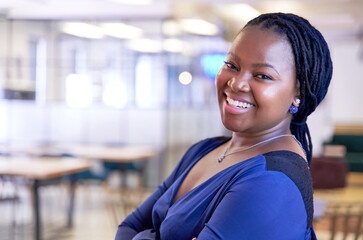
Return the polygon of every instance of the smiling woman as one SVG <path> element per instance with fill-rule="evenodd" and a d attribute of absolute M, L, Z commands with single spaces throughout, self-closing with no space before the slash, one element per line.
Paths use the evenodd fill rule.
<path fill-rule="evenodd" d="M 271 30 L 267 30 L 254 27 L 247 27 L 236 38 L 227 56 L 226 63 L 219 73 L 216 78 L 216 85 L 217 89 L 221 115 L 223 123 L 229 130 L 236 132 L 251 133 L 262 132 L 269 134 L 277 130 L 283 133 L 288 131 L 292 115 L 287 113 L 290 106 L 299 96 L 296 80 L 294 60 L 291 47 L 287 40 L 276 34 Z"/>
<path fill-rule="evenodd" d="M 218 239 L 301 240 L 316 239 L 312 225 L 313 213 L 312 183 L 308 166 L 311 160 L 312 147 L 306 120 L 325 96 L 332 76 L 332 65 L 328 47 L 321 34 L 304 19 L 292 14 L 273 13 L 262 15 L 248 22 L 235 39 L 223 65 L 216 77 L 216 86 L 221 118 L 225 127 L 233 132 L 232 138 L 222 137 L 206 139 L 193 145 L 187 152 L 172 173 L 147 200 L 119 225 L 116 240 L 129 239 L 168 239 L 205 240 Z"/>

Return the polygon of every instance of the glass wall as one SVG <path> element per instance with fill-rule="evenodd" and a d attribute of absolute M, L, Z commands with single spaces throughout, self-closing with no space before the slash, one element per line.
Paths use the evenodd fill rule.
<path fill-rule="evenodd" d="M 1 23 L 2 27 L 0 54 L 2 61 L 0 76 L 0 85 L 3 99 L 9 99 L 34 100 L 42 102 L 63 102 L 72 107 L 85 107 L 96 104 L 100 104 L 117 108 L 135 107 L 140 108 L 158 108 L 168 106 L 198 106 L 209 105 L 214 99 L 214 76 L 223 62 L 223 55 L 229 47 L 221 34 L 210 36 L 186 33 L 169 33 L 165 25 L 171 21 L 156 20 L 132 22 L 104 22 L 100 21 L 90 23 L 55 21 L 27 21 L 2 19 Z M 97 31 L 108 24 L 126 24 L 140 31 L 143 38 L 133 39 L 126 39 L 131 36 L 118 36 L 119 30 L 115 29 L 108 35 L 101 31 L 97 37 Z M 191 73 L 191 81 L 187 83 L 181 83 L 178 76 L 185 71 Z M 90 27 L 89 32 L 83 33 L 85 26 Z"/>
<path fill-rule="evenodd" d="M 198 33 L 179 29 L 174 20 L 162 19 L 102 21 L 18 20 L 2 19 L 0 23 L 0 113 L 4 117 L 0 122 L 0 143 L 5 145 L 74 143 L 81 144 L 145 144 L 157 147 L 162 154 L 156 165 L 160 169 L 150 168 L 156 184 L 162 177 L 159 171 L 171 169 L 190 145 L 203 138 L 224 134 L 224 129 L 220 122 L 214 84 L 214 78 L 223 62 L 230 43 L 224 39 L 223 30 L 217 27 L 212 34 Z"/>

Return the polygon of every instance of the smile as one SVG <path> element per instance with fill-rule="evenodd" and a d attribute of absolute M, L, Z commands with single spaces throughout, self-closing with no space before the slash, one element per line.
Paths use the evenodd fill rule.
<path fill-rule="evenodd" d="M 226 99 L 228 103 L 228 105 L 239 108 L 249 108 L 253 107 L 253 105 L 245 102 L 241 102 L 236 100 L 230 99 L 232 98 L 227 97 L 227 99 Z"/>

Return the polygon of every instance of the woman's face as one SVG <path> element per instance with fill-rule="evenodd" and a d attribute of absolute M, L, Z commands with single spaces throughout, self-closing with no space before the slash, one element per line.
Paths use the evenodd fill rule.
<path fill-rule="evenodd" d="M 226 59 L 226 62 L 219 72 L 216 77 L 216 85 L 218 98 L 222 121 L 226 128 L 232 131 L 256 134 L 267 133 L 274 131 L 288 131 L 292 115 L 288 111 L 290 106 L 298 96 L 298 90 L 296 86 L 296 78 L 294 58 L 290 44 L 284 37 L 277 34 L 272 31 L 255 26 L 245 28 L 235 39 Z"/>

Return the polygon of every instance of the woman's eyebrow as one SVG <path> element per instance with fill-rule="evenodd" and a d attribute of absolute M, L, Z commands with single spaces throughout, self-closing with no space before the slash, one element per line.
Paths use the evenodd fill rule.
<path fill-rule="evenodd" d="M 231 52 L 230 53 L 229 51 L 227 55 L 231 55 L 233 58 L 239 62 L 240 62 L 240 58 L 238 56 Z"/>
<path fill-rule="evenodd" d="M 280 75 L 279 73 L 273 65 L 266 63 L 256 63 L 251 65 L 253 66 L 251 67 L 256 67 L 254 68 L 261 67 L 267 67 L 272 69 L 279 75 Z M 228 52 L 227 56 L 228 55 L 231 55 L 237 62 L 241 62 L 240 58 L 232 52 Z"/>
<path fill-rule="evenodd" d="M 254 67 L 266 67 L 271 68 L 279 75 L 280 75 L 279 73 L 273 65 L 266 63 L 256 63 L 251 65 Z"/>

